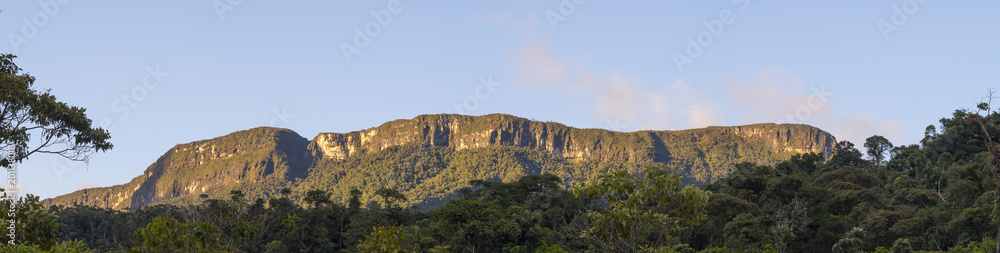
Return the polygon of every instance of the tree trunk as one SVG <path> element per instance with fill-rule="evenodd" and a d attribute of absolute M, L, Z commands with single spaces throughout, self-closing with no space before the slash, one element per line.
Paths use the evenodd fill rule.
<path fill-rule="evenodd" d="M 994 220 L 998 222 L 997 229 L 997 236 L 996 241 L 997 243 L 995 252 L 1000 252 L 1000 214 L 996 213 L 998 212 L 997 205 L 1000 205 L 1000 151 L 997 146 L 991 146 L 990 150 L 990 163 L 993 168 L 995 175 L 997 175 L 997 187 L 995 191 L 994 216 Z"/>

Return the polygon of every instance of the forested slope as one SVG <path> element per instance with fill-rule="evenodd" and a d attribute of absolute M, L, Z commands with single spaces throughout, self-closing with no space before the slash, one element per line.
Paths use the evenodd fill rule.
<path fill-rule="evenodd" d="M 698 187 L 682 185 L 681 171 L 665 165 L 646 167 L 638 173 L 623 169 L 595 173 L 589 182 L 567 189 L 561 177 L 553 174 L 514 176 L 470 170 L 469 177 L 481 177 L 463 184 L 443 206 L 429 210 L 407 209 L 404 201 L 411 197 L 394 188 L 349 191 L 344 202 L 334 192 L 318 188 L 305 191 L 302 204 L 297 204 L 290 189 L 270 198 L 249 198 L 240 190 L 188 204 L 143 206 L 126 212 L 88 206 L 43 206 L 33 197 L 5 203 L 16 207 L 17 226 L 36 228 L 17 233 L 21 246 L 0 246 L 0 250 L 31 252 L 49 249 L 61 252 L 83 252 L 87 247 L 103 251 L 172 249 L 195 252 L 233 251 L 240 252 L 732 252 L 995 252 L 998 223 L 996 213 L 1000 144 L 1000 113 L 959 110 L 936 126 L 928 126 L 922 143 L 896 146 L 882 136 L 871 136 L 860 148 L 847 141 L 838 142 L 831 160 L 817 153 L 798 154 L 772 165 L 740 162 L 729 176 Z M 548 169 L 566 161 L 530 148 L 500 145 L 455 151 L 447 147 L 415 143 L 339 160 L 323 159 L 310 168 L 337 172 L 330 168 L 385 167 L 406 163 L 425 164 L 427 168 L 447 168 L 442 163 L 466 168 L 500 168 L 524 166 Z M 318 178 L 342 176 L 340 184 L 357 177 L 395 178 L 391 170 L 353 175 L 345 170 Z M 295 182 L 303 189 L 310 181 L 308 177 Z M 442 169 L 433 175 L 457 173 Z M 532 162 L 496 162 L 518 161 L 524 157 Z M 366 204 L 361 196 L 372 196 Z M 447 162 L 450 158 L 466 162 Z"/>
<path fill-rule="evenodd" d="M 579 129 L 552 122 L 542 122 L 501 114 L 478 116 L 442 114 L 417 116 L 413 119 L 391 121 L 377 127 L 348 133 L 321 133 L 310 142 L 290 130 L 264 127 L 241 131 L 221 137 L 178 145 L 168 151 L 141 175 L 125 185 L 87 189 L 44 201 L 48 205 L 70 205 L 74 203 L 119 209 L 138 207 L 151 204 L 174 204 L 197 203 L 204 197 L 220 197 L 232 190 L 240 190 L 250 198 L 269 198 L 278 195 L 279 189 L 288 188 L 292 190 L 290 198 L 300 203 L 308 190 L 319 189 L 331 191 L 336 201 L 344 202 L 352 188 L 366 193 L 360 198 L 366 202 L 372 198 L 377 189 L 394 188 L 409 196 L 405 203 L 427 207 L 437 206 L 473 179 L 480 179 L 511 182 L 525 175 L 550 173 L 563 178 L 562 186 L 582 183 L 604 172 L 623 170 L 637 172 L 647 165 L 663 164 L 680 172 L 688 184 L 703 184 L 725 176 L 740 162 L 772 164 L 796 154 L 814 152 L 829 158 L 833 153 L 834 136 L 808 125 L 782 124 L 764 124 L 671 131 L 616 132 L 600 129 Z"/>

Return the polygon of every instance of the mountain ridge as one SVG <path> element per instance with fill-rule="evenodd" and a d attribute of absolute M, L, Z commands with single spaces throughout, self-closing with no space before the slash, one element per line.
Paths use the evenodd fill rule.
<path fill-rule="evenodd" d="M 467 171 L 480 171 L 478 176 L 502 180 L 510 178 L 499 174 L 520 175 L 545 172 L 559 174 L 570 183 L 585 181 L 599 170 L 623 169 L 641 170 L 642 166 L 660 163 L 676 167 L 691 178 L 688 183 L 707 183 L 727 175 L 733 163 L 745 161 L 767 164 L 801 153 L 818 153 L 830 159 L 836 139 L 827 132 L 808 125 L 767 123 L 728 127 L 716 126 L 704 128 L 670 131 L 647 130 L 631 132 L 619 132 L 602 129 L 581 129 L 554 122 L 540 122 L 505 114 L 474 116 L 451 114 L 432 114 L 386 122 L 376 127 L 344 133 L 320 133 L 310 141 L 287 129 L 264 127 L 243 130 L 215 138 L 175 145 L 146 169 L 144 173 L 125 184 L 85 189 L 45 200 L 45 205 L 67 205 L 78 203 L 119 209 L 134 208 L 152 204 L 197 201 L 197 195 L 223 196 L 231 189 L 250 191 L 249 196 L 267 197 L 275 195 L 279 188 L 292 188 L 298 197 L 311 187 L 332 190 L 341 200 L 348 184 L 356 188 L 398 187 L 414 196 L 409 204 L 422 204 L 425 200 L 446 198 L 473 176 Z M 406 161 L 424 159 L 401 151 L 424 152 L 441 160 L 434 166 L 414 165 Z M 478 157 L 484 152 L 516 155 L 487 156 L 471 164 L 454 157 Z M 359 163 L 372 156 L 387 156 L 390 164 L 375 166 L 375 162 Z M 382 174 L 396 175 L 385 180 L 379 175 L 358 174 L 358 171 L 387 170 L 383 167 L 394 168 Z M 493 171 L 503 162 L 511 162 L 505 172 Z M 366 193 L 365 200 L 373 200 L 372 194 Z M 426 182 L 449 186 L 439 187 Z"/>

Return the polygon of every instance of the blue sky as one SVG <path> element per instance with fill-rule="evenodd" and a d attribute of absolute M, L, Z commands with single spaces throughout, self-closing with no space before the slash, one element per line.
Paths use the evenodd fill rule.
<path fill-rule="evenodd" d="M 46 0 L 0 2 L 0 52 L 18 54 L 17 64 L 36 78 L 36 89 L 49 89 L 59 100 L 85 108 L 94 122 L 112 128 L 113 151 L 94 154 L 89 164 L 71 162 L 40 154 L 20 165 L 19 177 L 23 191 L 49 198 L 85 187 L 118 185 L 134 178 L 172 146 L 260 126 L 287 127 L 310 139 L 320 132 L 349 132 L 416 115 L 455 112 L 476 115 L 504 113 L 579 127 L 631 131 L 645 129 L 673 130 L 712 125 L 738 125 L 764 122 L 803 123 L 817 126 L 857 145 L 866 137 L 880 133 L 897 145 L 917 143 L 926 127 L 959 108 L 971 108 L 991 88 L 1000 88 L 1000 17 L 993 13 L 1000 5 L 997 1 L 742 1 L 507 1 L 499 2 L 363 1 L 74 1 Z M 345 57 L 344 48 L 358 48 Z"/>

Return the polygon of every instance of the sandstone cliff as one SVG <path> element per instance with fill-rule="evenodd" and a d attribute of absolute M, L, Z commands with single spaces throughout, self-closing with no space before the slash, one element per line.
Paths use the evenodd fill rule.
<path fill-rule="evenodd" d="M 569 181 L 586 180 L 599 171 L 586 168 L 593 163 L 612 164 L 611 168 L 640 169 L 642 165 L 665 164 L 687 174 L 689 183 L 706 183 L 728 175 L 732 165 L 738 162 L 773 163 L 801 153 L 816 153 L 831 158 L 836 141 L 832 135 L 815 127 L 793 124 L 760 124 L 730 127 L 714 127 L 676 131 L 617 132 L 600 129 L 579 129 L 552 122 L 540 122 L 503 114 L 476 116 L 439 114 L 392 121 L 377 127 L 348 133 L 321 133 L 310 142 L 288 129 L 255 128 L 212 139 L 177 145 L 148 167 L 144 174 L 123 185 L 86 189 L 45 201 L 48 205 L 77 203 L 121 209 L 160 203 L 180 203 L 198 201 L 197 195 L 207 194 L 215 198 L 224 197 L 232 188 L 251 192 L 248 196 L 267 197 L 282 187 L 294 188 L 296 196 L 317 185 L 341 195 L 351 187 L 398 187 L 413 197 L 411 203 L 447 196 L 470 179 L 449 174 L 460 174 L 464 167 L 454 165 L 451 156 L 440 152 L 467 152 L 489 147 L 508 147 L 535 152 L 570 165 L 539 169 L 535 158 L 522 157 L 514 160 L 513 171 L 503 172 L 514 176 L 546 172 L 559 174 Z M 404 173 L 416 166 L 405 161 L 390 166 L 403 168 L 381 174 L 358 174 L 351 170 L 371 170 L 371 163 L 343 162 L 337 161 L 360 161 L 378 153 L 389 158 L 384 152 L 403 152 L 396 148 L 403 145 L 424 145 L 432 148 L 444 161 L 416 175 Z M 551 168 L 571 168 L 574 172 L 557 172 Z M 492 174 L 483 174 L 478 176 L 505 179 Z M 369 177 L 393 177 L 375 181 Z M 409 154 L 409 159 L 420 159 L 419 155 Z M 310 182 L 301 186 L 300 181 Z"/>
<path fill-rule="evenodd" d="M 245 181 L 256 182 L 268 180 L 288 180 L 304 177 L 313 157 L 304 149 L 309 141 L 288 129 L 268 128 L 261 127 L 237 132 L 221 137 L 177 145 L 169 150 L 146 169 L 144 173 L 123 185 L 86 189 L 47 200 L 46 204 L 69 204 L 76 203 L 106 207 L 117 209 L 134 208 L 156 203 L 168 203 L 177 197 L 195 196 L 205 193 L 225 191 Z"/>

